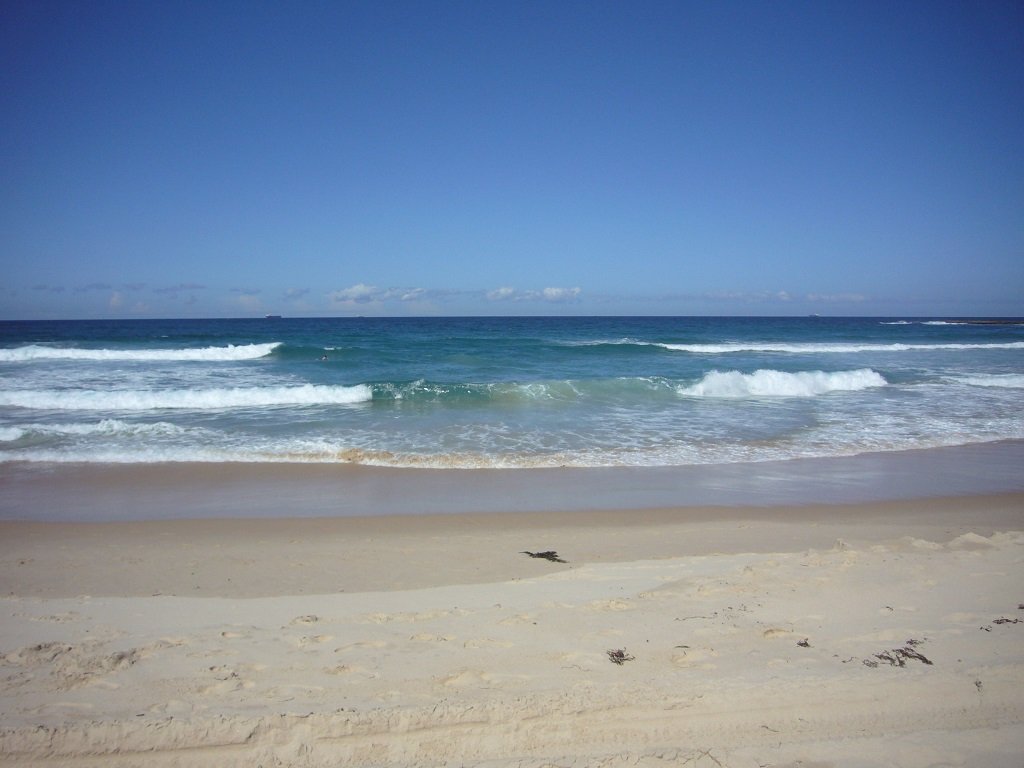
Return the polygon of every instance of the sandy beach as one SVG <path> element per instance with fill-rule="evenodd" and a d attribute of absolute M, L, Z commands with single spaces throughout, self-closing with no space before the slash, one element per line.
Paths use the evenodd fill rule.
<path fill-rule="evenodd" d="M 70 522 L 0 521 L 0 763 L 14 765 L 138 766 L 528 766 L 1020 766 L 1024 750 L 1024 494 L 1018 492 L 857 503 L 474 514 Z M 529 556 L 551 550 L 558 559 Z"/>

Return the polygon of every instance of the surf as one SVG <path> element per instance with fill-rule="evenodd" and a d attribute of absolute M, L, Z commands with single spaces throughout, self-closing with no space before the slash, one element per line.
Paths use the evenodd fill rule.
<path fill-rule="evenodd" d="M 253 360 L 268 356 L 281 346 L 281 342 L 265 343 L 211 347 L 164 349 L 157 348 L 139 349 L 85 348 L 39 345 L 30 345 L 0 350 L 0 362 L 67 361 L 186 361 L 207 362 Z"/>
<path fill-rule="evenodd" d="M 140 411 L 170 409 L 211 410 L 280 406 L 334 405 L 352 405 L 372 400 L 372 389 L 366 385 L 340 386 L 307 384 L 298 386 L 161 390 L 77 390 L 73 391 L 51 390 L 14 390 L 0 391 L 0 406 L 42 410 L 95 411 Z"/>
<path fill-rule="evenodd" d="M 871 369 L 863 369 L 836 372 L 814 371 L 792 373 L 767 369 L 760 369 L 752 373 L 744 373 L 737 371 L 713 371 L 706 374 L 696 384 L 679 388 L 679 394 L 690 397 L 733 398 L 766 397 L 775 398 L 812 397 L 837 392 L 853 392 L 886 386 L 887 382 L 882 375 Z"/>

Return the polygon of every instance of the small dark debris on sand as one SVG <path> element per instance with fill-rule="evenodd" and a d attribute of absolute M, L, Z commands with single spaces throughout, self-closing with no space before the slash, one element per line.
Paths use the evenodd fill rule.
<path fill-rule="evenodd" d="M 522 551 L 521 553 L 529 556 L 533 558 L 537 558 L 549 560 L 549 561 L 559 563 L 567 563 L 567 561 L 558 556 L 558 552 L 549 550 L 540 552 Z"/>
<path fill-rule="evenodd" d="M 614 650 L 608 650 L 607 654 L 611 662 L 618 665 L 623 665 L 625 662 L 635 660 L 634 656 L 630 654 L 624 649 L 616 649 Z"/>
<path fill-rule="evenodd" d="M 807 640 L 806 638 L 802 640 L 797 642 L 797 646 L 807 648 L 811 647 L 808 638 Z"/>
<path fill-rule="evenodd" d="M 1018 618 L 1008 618 L 1004 616 L 994 619 L 990 625 L 984 625 L 979 627 L 980 630 L 988 632 L 992 632 L 992 625 L 1017 624 L 1024 623 L 1024 619 Z"/>
<path fill-rule="evenodd" d="M 916 660 L 930 667 L 934 663 L 915 649 L 924 641 L 913 639 L 908 639 L 904 648 L 891 649 L 874 655 L 874 659 L 864 659 L 863 663 L 867 666 L 875 668 L 879 666 L 879 662 L 884 662 L 892 666 L 905 667 L 908 660 Z"/>

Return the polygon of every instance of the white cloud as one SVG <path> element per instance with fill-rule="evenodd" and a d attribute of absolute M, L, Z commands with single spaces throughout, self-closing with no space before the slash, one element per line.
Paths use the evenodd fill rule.
<path fill-rule="evenodd" d="M 114 291 L 110 296 L 108 301 L 108 305 L 110 309 L 119 309 L 123 304 L 123 295 L 118 291 Z"/>
<path fill-rule="evenodd" d="M 385 288 L 360 283 L 349 287 L 331 292 L 326 295 L 333 305 L 351 307 L 357 305 L 379 304 L 388 301 L 414 302 L 433 297 L 438 298 L 449 294 L 444 291 L 430 291 L 426 289 L 417 287 Z"/>
<path fill-rule="evenodd" d="M 580 287 L 568 288 L 563 288 L 547 287 L 541 292 L 544 300 L 554 302 L 565 302 L 575 300 L 580 295 L 581 291 Z"/>
<path fill-rule="evenodd" d="M 818 293 L 793 293 L 785 290 L 752 292 L 716 292 L 704 293 L 698 296 L 685 295 L 681 294 L 667 297 L 672 299 L 687 298 L 702 299 L 727 302 L 738 302 L 750 304 L 814 302 L 821 303 L 858 303 L 868 301 L 868 297 L 863 294 L 853 292 L 828 294 Z"/>
<path fill-rule="evenodd" d="M 156 287 L 152 289 L 153 293 L 176 295 L 180 292 L 198 290 L 202 290 L 206 288 L 206 286 L 198 283 L 180 283 L 176 285 L 161 287 Z"/>
<path fill-rule="evenodd" d="M 489 300 L 494 301 L 499 301 L 512 299 L 516 298 L 517 291 L 511 287 L 501 287 L 488 292 L 486 295 Z"/>
<path fill-rule="evenodd" d="M 843 303 L 858 303 L 867 301 L 867 295 L 856 293 L 821 294 L 814 293 L 806 295 L 807 300 L 814 302 Z"/>
<path fill-rule="evenodd" d="M 765 291 L 755 292 L 739 292 L 733 291 L 707 292 L 698 296 L 682 295 L 681 298 L 700 298 L 717 301 L 752 303 L 779 302 L 789 302 L 801 298 L 793 296 L 790 292 L 783 290 L 772 292 Z"/>
<path fill-rule="evenodd" d="M 328 294 L 328 297 L 331 302 L 337 304 L 359 304 L 382 300 L 382 290 L 374 286 L 359 283 L 351 287 L 334 291 Z"/>
<path fill-rule="evenodd" d="M 487 292 L 486 296 L 489 301 L 529 301 L 568 302 L 577 299 L 582 291 L 579 287 L 568 288 L 552 287 L 547 287 L 539 291 L 535 290 L 520 290 L 510 287 L 503 287 Z"/>

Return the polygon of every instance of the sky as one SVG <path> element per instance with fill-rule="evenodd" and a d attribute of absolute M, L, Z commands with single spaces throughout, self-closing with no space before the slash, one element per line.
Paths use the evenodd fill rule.
<path fill-rule="evenodd" d="M 1024 316 L 1024 3 L 1011 2 L 559 1 L 141 2 L 6 0 L 0 6 L 0 319 L 396 315 L 795 315 Z"/>

